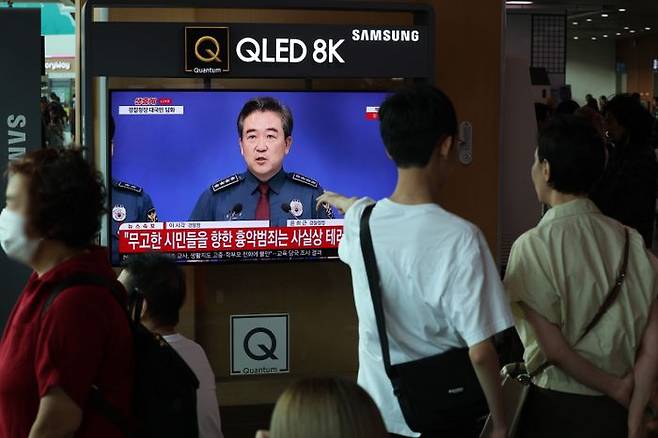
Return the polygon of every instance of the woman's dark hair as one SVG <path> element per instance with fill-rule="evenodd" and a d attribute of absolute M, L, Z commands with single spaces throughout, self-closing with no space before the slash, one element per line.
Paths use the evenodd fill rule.
<path fill-rule="evenodd" d="M 10 162 L 8 169 L 9 176 L 20 174 L 27 178 L 28 188 L 27 227 L 41 238 L 60 241 L 72 248 L 84 248 L 90 246 L 100 230 L 101 217 L 105 210 L 105 201 L 106 191 L 101 174 L 75 150 L 60 150 L 47 148 L 28 153 L 23 158 Z"/>
<path fill-rule="evenodd" d="M 379 109 L 380 131 L 386 149 L 399 168 L 420 167 L 425 167 L 428 163 L 437 146 L 447 138 L 456 136 L 457 130 L 457 116 L 453 105 L 449 97 L 437 88 L 423 84 L 403 89 L 388 97 Z"/>
<path fill-rule="evenodd" d="M 608 102 L 606 109 L 608 114 L 612 115 L 617 122 L 624 130 L 628 136 L 629 144 L 635 147 L 643 147 L 647 145 L 649 141 L 655 119 L 636 97 L 627 94 L 623 95 L 618 95 Z"/>
<path fill-rule="evenodd" d="M 605 162 L 605 151 L 604 140 L 591 123 L 582 117 L 563 115 L 559 115 L 550 120 L 539 133 L 537 154 L 540 162 L 547 161 L 550 165 L 550 179 L 548 183 L 552 188 L 562 193 L 579 195 L 588 194 L 603 174 Z"/>
<path fill-rule="evenodd" d="M 171 257 L 160 254 L 150 253 L 136 255 L 129 257 L 124 267 L 129 274 L 128 292 L 130 293 L 136 289 L 143 293 L 147 304 L 147 316 L 159 326 L 176 326 L 179 321 L 179 312 L 185 301 L 186 291 L 185 274 Z"/>

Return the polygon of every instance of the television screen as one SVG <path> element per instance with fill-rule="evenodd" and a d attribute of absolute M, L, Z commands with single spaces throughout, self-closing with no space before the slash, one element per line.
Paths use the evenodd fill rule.
<path fill-rule="evenodd" d="M 209 262 L 335 258 L 342 231 L 342 217 L 328 205 L 316 206 L 316 198 L 325 190 L 352 195 L 366 195 L 377 199 L 390 194 L 394 187 L 396 172 L 394 163 L 387 158 L 379 132 L 377 109 L 386 96 L 387 92 L 292 92 L 234 91 L 157 91 L 113 90 L 110 94 L 111 115 L 108 132 L 112 138 L 111 160 L 110 246 L 113 264 L 118 265 L 130 254 L 155 251 L 172 254 L 179 262 Z"/>

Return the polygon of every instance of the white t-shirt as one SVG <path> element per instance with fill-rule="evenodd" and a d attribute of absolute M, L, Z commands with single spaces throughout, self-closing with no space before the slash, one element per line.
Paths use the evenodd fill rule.
<path fill-rule="evenodd" d="M 199 387 L 197 391 L 197 414 L 199 429 L 199 438 L 223 438 L 219 411 L 216 393 L 215 377 L 205 353 L 200 345 L 180 334 L 167 335 L 163 337 L 176 351 L 185 361 L 195 374 L 199 382 Z"/>
<path fill-rule="evenodd" d="M 385 199 L 376 204 L 369 222 L 382 285 L 382 290 L 391 360 L 393 364 L 406 362 L 441 353 L 453 349 L 473 346 L 512 326 L 513 320 L 500 278 L 484 237 L 477 227 L 434 204 L 404 205 Z M 351 267 L 355 301 L 359 324 L 359 366 L 358 383 L 368 391 L 379 407 L 389 432 L 409 436 L 418 436 L 406 424 L 384 367 L 371 297 L 360 244 L 360 221 L 363 209 L 373 201 L 365 198 L 355 203 L 348 211 L 345 218 L 344 234 L 339 247 L 339 257 Z"/>

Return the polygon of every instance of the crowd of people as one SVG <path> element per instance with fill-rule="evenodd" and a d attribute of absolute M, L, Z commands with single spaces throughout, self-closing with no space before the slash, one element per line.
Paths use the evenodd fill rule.
<path fill-rule="evenodd" d="M 644 437 L 654 425 L 656 408 L 653 404 L 658 368 L 658 262 L 651 252 L 656 196 L 656 159 L 650 144 L 653 117 L 633 96 L 616 96 L 606 103 L 588 99 L 587 112 L 568 104 L 548 115 L 539 132 L 530 181 L 540 202 L 550 207 L 538 225 L 517 238 L 502 280 L 481 230 L 440 206 L 437 200 L 456 160 L 457 116 L 449 96 L 434 87 L 418 84 L 391 95 L 379 108 L 380 130 L 386 153 L 397 165 L 398 181 L 392 195 L 380 201 L 326 192 L 317 201 L 329 203 L 346 216 L 338 257 L 350 267 L 359 326 L 359 369 L 357 383 L 331 377 L 301 380 L 285 391 L 276 404 L 268 431 L 257 431 L 260 438 L 333 437 L 478 437 L 488 413 L 488 437 Z M 117 280 L 105 249 L 95 245 L 106 204 L 106 191 L 100 174 L 77 151 L 49 147 L 26 155 L 8 166 L 7 205 L 0 214 L 0 245 L 8 256 L 34 269 L 9 319 L 0 346 L 0 437 L 115 437 L 132 435 L 223 437 L 213 371 L 202 348 L 176 331 L 186 291 L 183 271 L 164 255 L 149 254 L 132 257 Z M 514 326 L 523 345 L 527 396 L 518 418 L 513 417 L 503 386 L 495 336 Z M 170 378 L 169 385 L 148 385 L 139 379 L 166 378 L 163 369 L 192 376 L 190 387 Z M 438 364 L 461 360 L 466 366 L 421 372 L 428 360 Z M 156 408 L 133 405 L 146 387 Z M 154 419 L 186 434 L 153 432 Z M 406 388 L 419 375 L 428 380 L 410 393 Z M 437 409 L 419 409 L 418 400 L 437 405 Z"/>
<path fill-rule="evenodd" d="M 49 96 L 41 96 L 40 103 L 42 134 L 41 143 L 42 147 L 60 148 L 67 146 L 67 142 L 70 142 L 74 135 L 75 129 L 75 117 L 73 113 L 69 114 L 66 109 L 59 96 L 52 91 Z M 70 132 L 70 136 L 65 135 Z"/>

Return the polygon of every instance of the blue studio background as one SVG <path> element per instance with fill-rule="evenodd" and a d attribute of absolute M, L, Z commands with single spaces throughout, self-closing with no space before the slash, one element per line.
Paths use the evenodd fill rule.
<path fill-rule="evenodd" d="M 370 196 L 376 200 L 389 195 L 395 187 L 396 173 L 394 163 L 387 158 L 379 133 L 379 121 L 366 120 L 366 106 L 380 106 L 387 94 L 383 92 L 281 92 L 189 91 L 111 91 L 111 110 L 116 124 L 115 147 L 111 170 L 113 178 L 141 186 L 151 196 L 161 221 L 187 220 L 200 194 L 217 180 L 246 170 L 246 165 L 240 153 L 236 123 L 238 113 L 246 101 L 252 97 L 269 95 L 277 98 L 291 109 L 293 116 L 292 148 L 284 163 L 284 169 L 289 172 L 297 172 L 319 181 L 323 188 L 350 196 Z M 136 97 L 170 98 L 172 105 L 184 105 L 184 115 L 119 115 L 119 105 L 132 106 Z"/>

